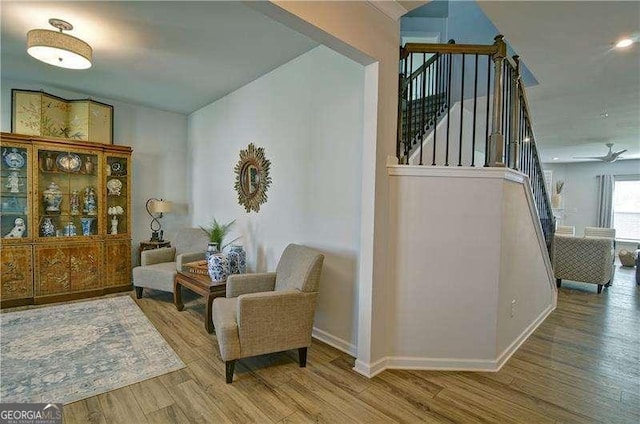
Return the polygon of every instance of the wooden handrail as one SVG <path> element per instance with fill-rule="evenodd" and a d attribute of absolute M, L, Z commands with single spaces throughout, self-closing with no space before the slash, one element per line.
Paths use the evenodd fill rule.
<path fill-rule="evenodd" d="M 464 53 L 468 54 L 491 55 L 498 53 L 499 47 L 495 45 L 456 44 L 434 44 L 412 43 L 408 43 L 402 48 L 401 55 L 401 59 L 406 58 L 411 53 L 447 53 L 460 54 Z"/>
<path fill-rule="evenodd" d="M 414 79 L 439 58 L 436 54 L 430 58 L 412 73 L 409 77 L 404 79 L 402 83 L 401 89 L 401 93 L 404 93 L 407 88 L 409 84 L 409 81 Z"/>

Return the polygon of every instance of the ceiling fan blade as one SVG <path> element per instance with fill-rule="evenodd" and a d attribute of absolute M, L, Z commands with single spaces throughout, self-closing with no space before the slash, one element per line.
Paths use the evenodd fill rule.
<path fill-rule="evenodd" d="M 614 157 L 615 156 L 618 156 L 626 152 L 628 150 L 626 149 L 616 152 L 613 152 Z"/>
<path fill-rule="evenodd" d="M 605 158 L 604 156 L 600 156 L 596 157 L 594 156 L 590 156 L 592 157 L 573 157 L 573 159 L 590 159 L 605 160 Z"/>

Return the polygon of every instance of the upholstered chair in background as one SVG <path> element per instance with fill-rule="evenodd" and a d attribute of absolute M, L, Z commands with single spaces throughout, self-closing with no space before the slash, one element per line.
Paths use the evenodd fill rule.
<path fill-rule="evenodd" d="M 558 288 L 560 287 L 562 279 L 597 284 L 597 292 L 601 293 L 602 287 L 610 285 L 613 279 L 615 269 L 614 264 L 614 256 L 613 239 L 601 237 L 575 237 L 563 235 L 555 235 L 554 240 L 553 269 Z"/>
<path fill-rule="evenodd" d="M 596 227 L 585 227 L 584 232 L 584 237 L 601 237 L 613 239 L 615 240 L 616 230 L 612 228 Z"/>
<path fill-rule="evenodd" d="M 324 256 L 316 251 L 300 245 L 290 244 L 285 249 L 274 273 L 244 274 L 228 276 L 225 298 L 215 298 L 213 305 L 213 321 L 221 355 L 226 364 L 226 383 L 232 383 L 235 361 L 242 358 L 294 349 L 298 349 L 300 367 L 306 367 L 307 348 L 311 345 L 311 337 L 320 277 Z"/>
<path fill-rule="evenodd" d="M 557 225 L 555 232 L 555 234 L 563 235 L 567 235 L 574 236 L 575 234 L 575 227 L 571 226 Z"/>
<path fill-rule="evenodd" d="M 141 251 L 141 264 L 133 269 L 133 284 L 135 288 L 137 298 L 141 298 L 144 287 L 172 293 L 174 278 L 178 270 L 182 270 L 183 264 L 204 259 L 209 236 L 201 228 L 186 228 L 178 231 L 172 241 L 172 247 Z"/>

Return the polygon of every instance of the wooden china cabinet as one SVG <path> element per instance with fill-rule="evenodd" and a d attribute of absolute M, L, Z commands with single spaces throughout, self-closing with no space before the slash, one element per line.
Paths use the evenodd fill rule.
<path fill-rule="evenodd" d="M 53 302 L 94 296 L 131 289 L 131 148 L 126 146 L 0 133 L 1 162 L 0 169 L 0 216 L 1 274 L 0 307 L 6 307 Z"/>

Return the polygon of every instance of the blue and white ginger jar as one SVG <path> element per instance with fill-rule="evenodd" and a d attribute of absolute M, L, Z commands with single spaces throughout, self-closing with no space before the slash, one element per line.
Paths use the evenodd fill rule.
<path fill-rule="evenodd" d="M 212 282 L 217 283 L 225 282 L 229 274 L 229 262 L 227 258 L 224 254 L 220 253 L 212 254 L 208 259 L 208 271 Z"/>
<path fill-rule="evenodd" d="M 51 219 L 52 218 L 44 218 L 41 225 L 40 229 L 41 233 L 41 236 L 46 237 L 55 237 L 56 235 L 56 228 Z"/>
<path fill-rule="evenodd" d="M 238 274 L 245 273 L 246 269 L 246 253 L 241 245 L 232 245 L 227 255 L 229 263 L 230 274 Z"/>

